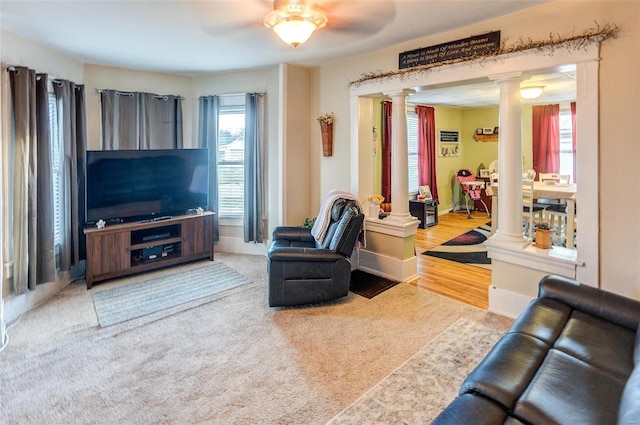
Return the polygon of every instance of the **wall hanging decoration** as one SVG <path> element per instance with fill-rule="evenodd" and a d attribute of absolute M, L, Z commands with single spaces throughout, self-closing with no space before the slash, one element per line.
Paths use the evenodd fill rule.
<path fill-rule="evenodd" d="M 460 132 L 457 130 L 439 130 L 439 135 L 440 149 L 439 156 L 443 157 L 460 156 Z"/>
<path fill-rule="evenodd" d="M 596 26 L 585 30 L 578 34 L 575 30 L 570 34 L 564 36 L 557 33 L 550 33 L 549 38 L 537 41 L 527 38 L 521 37 L 510 43 L 505 42 L 497 49 L 492 48 L 486 51 L 481 50 L 470 56 L 458 57 L 451 56 L 448 60 L 436 62 L 414 67 L 401 69 L 394 71 L 387 71 L 379 70 L 362 74 L 359 78 L 349 83 L 350 87 L 357 87 L 362 84 L 375 80 L 381 81 L 396 78 L 407 79 L 411 77 L 446 68 L 446 66 L 461 62 L 473 62 L 481 64 L 491 61 L 497 61 L 500 56 L 529 50 L 537 53 L 551 56 L 558 47 L 564 47 L 575 50 L 582 50 L 585 46 L 595 43 L 599 43 L 618 34 L 619 28 L 616 24 L 608 23 L 601 25 L 596 22 Z M 428 54 L 424 57 L 429 59 Z"/>
<path fill-rule="evenodd" d="M 332 156 L 333 140 L 333 126 L 334 118 L 333 113 L 327 113 L 321 115 L 317 118 L 320 124 L 321 130 L 323 156 L 327 157 Z"/>

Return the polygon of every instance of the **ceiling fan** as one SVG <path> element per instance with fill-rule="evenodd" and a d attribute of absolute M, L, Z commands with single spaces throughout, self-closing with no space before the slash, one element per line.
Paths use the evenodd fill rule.
<path fill-rule="evenodd" d="M 274 0 L 274 10 L 264 16 L 263 22 L 266 27 L 270 28 L 286 43 L 296 47 L 308 40 L 314 31 L 325 27 L 328 21 L 327 17 L 321 10 L 314 6 L 307 0 Z"/>
<path fill-rule="evenodd" d="M 315 30 L 320 30 L 321 38 L 328 45 L 349 42 L 349 35 L 355 40 L 375 34 L 394 19 L 396 13 L 395 0 L 244 0 L 223 3 L 213 2 L 196 2 L 195 15 L 205 30 L 215 36 L 251 38 L 253 43 L 268 43 L 271 38 L 264 36 L 265 26 L 272 29 L 289 45 L 296 47 L 305 42 Z M 303 30 L 303 36 L 296 39 L 284 39 L 278 32 L 287 26 L 296 27 Z"/>

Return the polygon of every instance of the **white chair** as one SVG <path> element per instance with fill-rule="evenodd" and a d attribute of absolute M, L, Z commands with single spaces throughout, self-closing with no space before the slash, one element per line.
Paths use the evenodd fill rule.
<path fill-rule="evenodd" d="M 553 244 L 562 246 L 566 245 L 567 235 L 567 231 L 573 231 L 573 226 L 568 226 L 567 202 L 556 199 L 538 199 L 537 203 L 545 206 L 545 215 L 544 220 L 548 222 L 553 234 Z M 539 181 L 551 184 L 570 184 L 571 179 L 571 175 L 564 175 L 556 173 L 539 173 Z"/>
<path fill-rule="evenodd" d="M 534 195 L 534 184 L 533 180 L 523 180 L 522 189 L 523 214 L 524 228 L 523 233 L 531 240 L 533 239 L 534 227 L 536 222 L 542 222 L 543 220 L 545 208 L 538 204 L 534 203 L 533 193 Z"/>
<path fill-rule="evenodd" d="M 556 173 L 539 173 L 538 176 L 538 180 L 543 182 L 547 181 L 548 182 L 552 182 L 562 184 L 569 184 L 571 179 L 571 175 L 564 175 Z"/>

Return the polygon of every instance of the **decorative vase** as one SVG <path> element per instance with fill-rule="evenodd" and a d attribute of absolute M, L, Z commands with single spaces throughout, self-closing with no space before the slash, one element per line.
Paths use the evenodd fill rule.
<path fill-rule="evenodd" d="M 374 218 L 378 218 L 380 213 L 380 205 L 371 203 L 369 205 L 369 216 Z"/>
<path fill-rule="evenodd" d="M 327 157 L 332 156 L 333 134 L 333 123 L 320 123 L 321 129 L 322 144 L 323 156 Z"/>
<path fill-rule="evenodd" d="M 536 229 L 535 234 L 536 241 L 534 245 L 539 248 L 544 249 L 551 249 L 551 229 Z"/>

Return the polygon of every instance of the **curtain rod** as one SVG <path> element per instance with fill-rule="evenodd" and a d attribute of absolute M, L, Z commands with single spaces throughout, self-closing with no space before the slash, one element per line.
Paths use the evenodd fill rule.
<path fill-rule="evenodd" d="M 119 90 L 113 90 L 117 93 L 120 93 L 129 95 L 133 96 L 134 92 L 131 92 Z M 164 99 L 168 97 L 170 95 L 161 95 L 153 94 L 154 98 L 159 99 Z M 114 89 L 104 89 L 96 88 L 97 93 L 102 93 L 105 91 L 112 90 Z M 175 97 L 180 97 L 181 100 L 185 100 L 185 96 L 177 96 Z"/>

